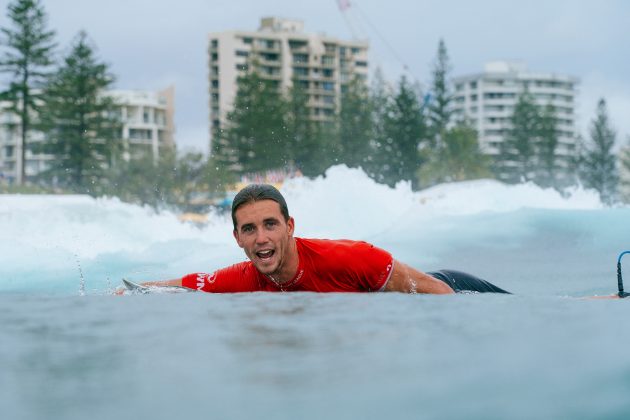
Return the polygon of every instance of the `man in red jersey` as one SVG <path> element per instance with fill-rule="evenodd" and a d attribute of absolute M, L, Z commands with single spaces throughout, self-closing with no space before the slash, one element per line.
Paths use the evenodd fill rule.
<path fill-rule="evenodd" d="M 233 236 L 250 260 L 217 271 L 211 274 L 194 273 L 175 280 L 143 283 L 150 286 L 181 286 L 208 292 L 223 293 L 267 291 L 356 292 L 393 291 L 411 293 L 446 294 L 457 292 L 484 292 L 509 293 L 486 281 L 464 273 L 445 269 L 435 273 L 424 273 L 396 260 L 386 251 L 362 241 L 309 239 L 294 237 L 295 221 L 290 215 L 284 198 L 275 187 L 264 184 L 252 184 L 237 193 L 232 206 Z"/>

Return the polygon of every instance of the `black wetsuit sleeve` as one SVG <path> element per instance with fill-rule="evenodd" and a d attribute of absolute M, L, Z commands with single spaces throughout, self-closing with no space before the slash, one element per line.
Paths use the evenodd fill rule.
<path fill-rule="evenodd" d="M 428 272 L 428 274 L 442 281 L 448 285 L 457 293 L 475 292 L 480 293 L 495 293 L 512 294 L 504 289 L 502 289 L 487 281 L 467 273 L 453 270 L 440 270 L 436 272 Z"/>

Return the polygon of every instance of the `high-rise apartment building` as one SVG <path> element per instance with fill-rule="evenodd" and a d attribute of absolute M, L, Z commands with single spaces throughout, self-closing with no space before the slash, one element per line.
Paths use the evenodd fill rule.
<path fill-rule="evenodd" d="M 156 160 L 165 148 L 174 148 L 174 88 L 171 87 L 159 92 L 149 91 L 114 90 L 103 93 L 110 97 L 118 104 L 117 111 L 122 125 L 120 140 L 123 144 L 123 159 L 131 159 L 143 152 L 149 152 Z M 41 143 L 44 139 L 44 134 L 33 130 L 29 134 L 29 140 L 24 161 L 21 152 L 21 136 L 19 118 L 14 114 L 7 111 L 8 103 L 0 103 L 0 178 L 10 182 L 18 181 L 24 164 L 27 179 L 34 176 L 48 168 L 49 163 L 55 156 L 33 152 L 31 146 Z"/>
<path fill-rule="evenodd" d="M 118 105 L 119 118 L 122 123 L 121 139 L 124 149 L 124 158 L 128 160 L 144 153 L 150 152 L 154 159 L 158 159 L 163 150 L 175 148 L 174 135 L 174 88 L 172 86 L 162 91 L 114 90 L 106 92 L 107 96 L 111 97 Z"/>
<path fill-rule="evenodd" d="M 262 19 L 259 31 L 228 31 L 210 34 L 208 55 L 209 61 L 210 119 L 211 134 L 225 124 L 227 115 L 232 108 L 237 90 L 237 77 L 248 69 L 251 64 L 256 63 L 260 76 L 273 82 L 281 89 L 287 89 L 296 80 L 305 88 L 309 96 L 308 106 L 313 120 L 326 121 L 331 119 L 338 104 L 343 87 L 354 75 L 367 80 L 368 68 L 368 43 L 361 41 L 344 41 L 321 34 L 309 34 L 304 32 L 304 26 L 302 21 L 271 17 Z"/>
<path fill-rule="evenodd" d="M 487 154 L 495 157 L 499 152 L 499 146 L 511 128 L 510 119 L 520 95 L 527 89 L 538 105 L 543 106 L 550 104 L 555 108 L 559 138 L 557 153 L 561 158 L 568 158 L 575 153 L 577 137 L 576 118 L 575 112 L 578 80 L 570 76 L 553 73 L 531 72 L 523 64 L 498 61 L 485 64 L 484 73 L 463 76 L 454 78 L 454 107 L 456 114 L 461 118 L 466 118 L 471 121 L 478 132 L 481 148 Z"/>

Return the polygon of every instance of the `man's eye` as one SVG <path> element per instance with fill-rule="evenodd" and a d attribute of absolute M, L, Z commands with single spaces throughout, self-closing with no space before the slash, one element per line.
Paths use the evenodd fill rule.
<path fill-rule="evenodd" d="M 269 228 L 276 226 L 277 223 L 274 221 L 269 221 L 264 224 Z"/>
<path fill-rule="evenodd" d="M 249 226 L 246 226 L 242 228 L 242 232 L 247 233 L 251 232 L 253 231 L 253 227 Z"/>

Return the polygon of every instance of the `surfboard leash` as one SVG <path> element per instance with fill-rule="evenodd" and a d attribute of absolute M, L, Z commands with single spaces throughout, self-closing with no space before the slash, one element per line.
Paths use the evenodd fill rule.
<path fill-rule="evenodd" d="M 626 254 L 630 254 L 630 251 L 624 251 L 619 255 L 617 265 L 617 273 L 618 287 L 619 291 L 618 295 L 620 298 L 624 298 L 630 296 L 630 293 L 624 292 L 622 276 L 622 272 L 621 263 L 622 257 Z"/>

